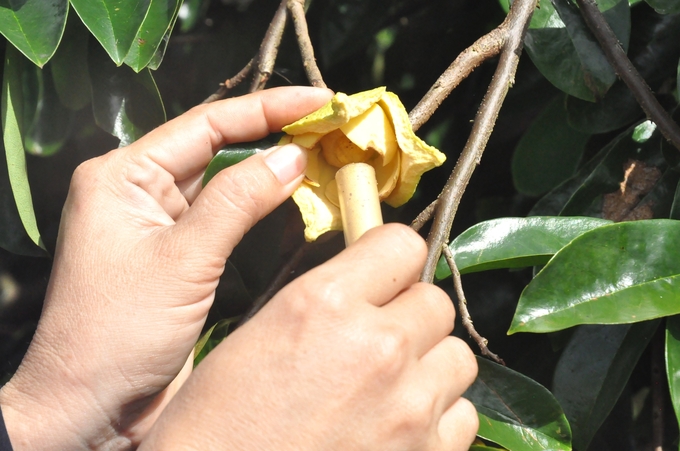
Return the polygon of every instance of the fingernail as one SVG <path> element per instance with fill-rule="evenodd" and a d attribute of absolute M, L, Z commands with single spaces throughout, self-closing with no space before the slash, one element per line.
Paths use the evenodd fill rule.
<path fill-rule="evenodd" d="M 298 145 L 292 144 L 287 144 L 266 155 L 264 161 L 281 184 L 285 185 L 294 180 L 302 174 L 306 168 L 307 158 L 306 151 Z"/>

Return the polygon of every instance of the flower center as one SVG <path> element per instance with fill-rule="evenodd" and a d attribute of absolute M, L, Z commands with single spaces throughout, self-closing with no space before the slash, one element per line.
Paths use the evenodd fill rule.
<path fill-rule="evenodd" d="M 323 137 L 320 141 L 323 155 L 329 165 L 339 168 L 351 163 L 365 162 L 372 158 L 375 152 L 372 148 L 365 151 L 360 148 L 349 140 L 341 130 L 337 129 Z"/>

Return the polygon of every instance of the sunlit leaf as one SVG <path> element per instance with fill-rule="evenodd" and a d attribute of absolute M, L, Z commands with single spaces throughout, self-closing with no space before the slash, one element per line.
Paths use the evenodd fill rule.
<path fill-rule="evenodd" d="M 477 361 L 479 370 L 477 379 L 464 395 L 468 399 L 474 404 L 478 412 L 480 424 L 478 436 L 498 444 L 512 451 L 571 451 L 571 432 L 569 424 L 559 404 L 548 390 L 529 378 L 508 368 L 478 357 Z"/>
<path fill-rule="evenodd" d="M 680 261 L 670 249 L 676 249 L 680 244 L 680 221 L 659 219 L 655 220 L 624 222 L 604 226 L 582 234 L 558 252 L 529 284 L 521 295 L 509 332 L 547 332 L 565 329 L 578 324 L 613 324 L 632 323 L 680 313 Z"/>
<path fill-rule="evenodd" d="M 101 44 L 114 62 L 119 66 L 123 63 L 144 20 L 152 0 L 69 0 L 85 25 Z"/>
<path fill-rule="evenodd" d="M 585 450 L 619 398 L 636 364 L 659 324 L 658 319 L 631 325 L 587 326 L 580 327 L 574 332 L 555 369 L 552 392 L 564 410 L 572 429 L 574 448 Z"/>
<path fill-rule="evenodd" d="M 98 125 L 107 132 L 119 138 L 121 146 L 128 145 L 158 126 L 165 122 L 165 114 L 161 98 L 150 71 L 146 69 L 138 73 L 127 67 L 117 68 L 97 46 L 92 46 L 89 50 L 89 69 L 93 91 L 93 107 L 95 119 Z"/>
<path fill-rule="evenodd" d="M 680 424 L 680 315 L 667 318 L 666 322 L 665 345 L 665 357 L 666 369 L 670 392 L 670 396 L 678 423 Z"/>
<path fill-rule="evenodd" d="M 23 113 L 22 74 L 26 69 L 26 60 L 15 48 L 7 46 L 5 56 L 5 63 L 3 77 L 3 86 L 1 107 L 3 134 L 3 140 L 7 165 L 8 176 L 16 208 L 26 233 L 37 247 L 44 248 L 36 220 L 28 177 L 23 139 Z M 21 248 L 21 253 L 38 254 L 37 250 L 25 250 Z M 11 243 L 20 241 L 10 238 Z"/>
<path fill-rule="evenodd" d="M 194 368 L 207 356 L 207 354 L 211 351 L 225 338 L 233 331 L 241 317 L 241 316 L 224 319 L 219 321 L 204 333 L 200 338 L 194 347 Z"/>
<path fill-rule="evenodd" d="M 151 0 L 147 13 L 136 35 L 131 44 L 129 52 L 125 58 L 125 63 L 138 72 L 147 66 L 153 60 L 156 68 L 160 65 L 169 37 L 177 17 L 179 9 L 181 5 L 181 0 Z"/>
<path fill-rule="evenodd" d="M 541 1 L 541 11 L 539 17 L 527 33 L 525 44 L 529 55 L 536 66 L 546 78 L 558 88 L 571 95 L 585 100 L 592 101 L 602 98 L 616 80 L 616 76 L 595 39 L 582 18 L 577 8 L 567 0 L 554 0 L 550 3 Z M 621 43 L 627 48 L 630 35 L 630 14 L 628 2 L 624 0 L 604 0 L 597 3 Z"/>
<path fill-rule="evenodd" d="M 0 33 L 35 64 L 41 67 L 51 58 L 58 46 L 63 34 L 68 12 L 69 0 L 23 0 L 21 1 L 3 1 L 0 5 Z"/>
<path fill-rule="evenodd" d="M 449 246 L 457 266 L 461 274 L 494 269 L 524 267 L 545 264 L 556 252 L 582 233 L 610 223 L 610 221 L 595 218 L 577 217 L 530 217 L 528 218 L 502 218 L 482 222 L 468 229 L 453 240 Z M 443 257 L 438 264 L 436 274 L 437 280 L 451 276 L 451 271 Z"/>
<path fill-rule="evenodd" d="M 276 135 L 272 135 L 262 140 L 246 143 L 240 143 L 227 146 L 218 152 L 209 163 L 204 175 L 202 183 L 204 187 L 219 171 L 236 164 L 255 154 L 270 148 L 277 144 L 280 134 Z"/>
<path fill-rule="evenodd" d="M 516 147 L 512 162 L 512 173 L 515 186 L 519 192 L 532 196 L 542 195 L 573 175 L 581 158 L 587 141 L 590 135 L 573 129 L 568 123 L 563 96 L 557 96 L 536 119 L 524 135 Z"/>

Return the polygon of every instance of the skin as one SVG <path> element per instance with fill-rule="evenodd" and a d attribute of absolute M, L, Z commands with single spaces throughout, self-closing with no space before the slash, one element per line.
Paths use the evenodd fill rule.
<path fill-rule="evenodd" d="M 416 282 L 426 256 L 422 239 L 403 225 L 388 225 L 374 230 L 329 262 L 304 275 L 282 290 L 257 316 L 218 346 L 191 375 L 189 357 L 203 326 L 228 256 L 247 230 L 291 195 L 302 179 L 306 161 L 304 151 L 293 145 L 270 149 L 218 174 L 202 191 L 199 187 L 202 174 L 212 155 L 225 144 L 259 139 L 322 106 L 333 94 L 324 89 L 292 87 L 274 89 L 195 108 L 129 146 L 81 164 L 75 171 L 62 217 L 55 259 L 41 320 L 26 357 L 12 380 L 0 391 L 0 403 L 15 450 L 114 449 L 349 450 L 467 450 L 477 429 L 477 417 L 470 403 L 459 397 L 476 377 L 476 363 L 467 345 L 451 336 L 454 316 L 451 300 L 438 288 Z"/>

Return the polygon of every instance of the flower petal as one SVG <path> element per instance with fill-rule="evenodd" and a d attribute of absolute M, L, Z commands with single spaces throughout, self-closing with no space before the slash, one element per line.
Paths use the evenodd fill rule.
<path fill-rule="evenodd" d="M 291 135 L 299 135 L 305 133 L 327 133 L 336 129 L 350 121 L 350 119 L 363 113 L 367 110 L 374 104 L 378 102 L 385 91 L 385 87 L 380 87 L 368 91 L 362 92 L 349 96 L 340 92 L 335 94 L 331 101 L 315 112 L 308 115 L 289 125 L 283 127 L 283 131 Z"/>
<path fill-rule="evenodd" d="M 364 151 L 370 148 L 373 149 L 383 157 L 383 164 L 387 165 L 392 159 L 397 152 L 398 146 L 393 128 L 387 116 L 383 110 L 379 105 L 373 104 L 367 111 L 360 115 L 351 119 L 348 123 L 341 126 L 340 129 L 352 142 Z"/>
<path fill-rule="evenodd" d="M 427 144 L 414 134 L 406 110 L 397 96 L 390 92 L 385 92 L 380 100 L 380 104 L 389 116 L 393 125 L 397 141 L 402 152 L 400 175 L 396 188 L 384 201 L 392 206 L 397 207 L 403 204 L 411 198 L 423 173 L 442 164 L 447 157 L 435 148 Z"/>
<path fill-rule="evenodd" d="M 310 242 L 315 240 L 322 234 L 332 230 L 342 230 L 342 222 L 340 210 L 337 206 L 330 202 L 326 196 L 326 190 L 328 185 L 334 180 L 337 169 L 326 163 L 324 158 L 317 158 L 318 164 L 318 186 L 313 186 L 307 183 L 302 183 L 292 195 L 293 199 L 300 209 L 305 226 L 305 239 Z"/>
<path fill-rule="evenodd" d="M 384 200 L 389 197 L 397 185 L 400 173 L 400 166 L 401 156 L 397 153 L 392 159 L 388 165 L 380 164 L 381 158 L 377 158 L 376 164 L 372 164 L 375 170 L 380 200 Z"/>

